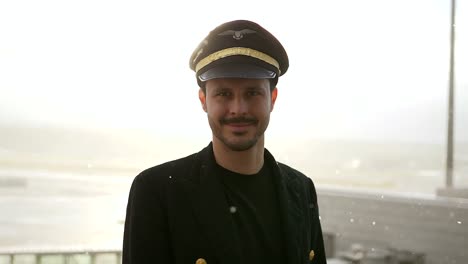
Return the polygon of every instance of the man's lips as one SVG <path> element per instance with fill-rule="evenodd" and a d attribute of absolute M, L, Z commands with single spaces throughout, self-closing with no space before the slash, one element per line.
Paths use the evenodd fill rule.
<path fill-rule="evenodd" d="M 251 127 L 256 125 L 258 121 L 254 118 L 248 117 L 233 117 L 235 118 L 223 119 L 220 120 L 221 124 L 227 126 L 232 132 L 237 133 L 244 133 Z"/>
<path fill-rule="evenodd" d="M 236 127 L 245 127 L 250 126 L 254 124 L 253 122 L 248 122 L 250 123 L 228 123 L 225 125 Z"/>
<path fill-rule="evenodd" d="M 250 123 L 232 123 L 224 124 L 229 128 L 227 129 L 236 134 L 242 133 L 240 134 L 242 134 L 246 133 L 254 124 L 253 122 L 248 122 Z"/>
<path fill-rule="evenodd" d="M 226 122 L 224 122 L 224 125 L 227 126 L 230 131 L 236 134 L 241 133 L 243 134 L 247 132 L 251 127 L 255 126 L 256 122 L 256 120 L 237 120 L 235 121 L 229 120 Z"/>

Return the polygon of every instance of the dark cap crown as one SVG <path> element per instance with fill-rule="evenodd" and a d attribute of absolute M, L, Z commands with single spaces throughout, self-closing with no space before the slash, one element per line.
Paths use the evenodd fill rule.
<path fill-rule="evenodd" d="M 253 22 L 245 20 L 235 20 L 223 24 L 212 30 L 193 52 L 190 59 L 190 68 L 195 71 L 198 80 L 199 76 L 211 69 L 224 65 L 236 64 L 251 65 L 265 69 L 273 74 L 275 78 L 284 74 L 287 70 L 289 65 L 287 53 L 280 42 L 268 31 L 259 25 Z"/>

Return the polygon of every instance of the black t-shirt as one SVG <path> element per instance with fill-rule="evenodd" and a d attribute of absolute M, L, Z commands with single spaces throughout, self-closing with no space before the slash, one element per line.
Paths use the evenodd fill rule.
<path fill-rule="evenodd" d="M 236 230 L 241 242 L 241 246 L 243 263 L 285 263 L 285 253 L 282 232 L 280 215 L 276 190 L 273 180 L 271 169 L 265 164 L 257 174 L 249 175 L 240 174 L 228 170 L 218 165 L 219 176 L 223 184 L 230 211 L 234 221 Z"/>

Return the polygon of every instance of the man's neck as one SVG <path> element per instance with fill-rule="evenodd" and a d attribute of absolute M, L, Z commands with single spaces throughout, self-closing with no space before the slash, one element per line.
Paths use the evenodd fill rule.
<path fill-rule="evenodd" d="M 243 151 L 234 151 L 230 149 L 215 137 L 213 137 L 213 150 L 216 161 L 219 165 L 229 170 L 237 173 L 249 175 L 254 174 L 259 172 L 262 167 L 264 163 L 264 137 L 262 136 L 254 146 L 247 150 Z"/>

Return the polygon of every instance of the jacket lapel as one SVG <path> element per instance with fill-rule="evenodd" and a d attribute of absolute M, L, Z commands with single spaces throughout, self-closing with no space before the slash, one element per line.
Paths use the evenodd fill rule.
<path fill-rule="evenodd" d="M 305 227 L 303 221 L 302 213 L 300 209 L 300 199 L 298 182 L 295 177 L 288 175 L 274 159 L 274 158 L 265 148 L 265 162 L 268 162 L 274 171 L 273 176 L 278 196 L 278 202 L 281 216 L 283 231 L 283 235 L 287 252 L 286 254 L 288 263 L 301 263 L 301 232 Z"/>
<path fill-rule="evenodd" d="M 207 243 L 211 246 L 217 257 L 223 263 L 240 263 L 240 257 L 239 238 L 234 231 L 234 224 L 229 211 L 229 207 L 224 194 L 222 185 L 216 176 L 214 164 L 214 158 L 211 144 L 196 155 L 188 182 L 184 182 L 184 186 L 193 208 L 196 219 L 202 228 L 204 233 L 208 239 Z"/>

